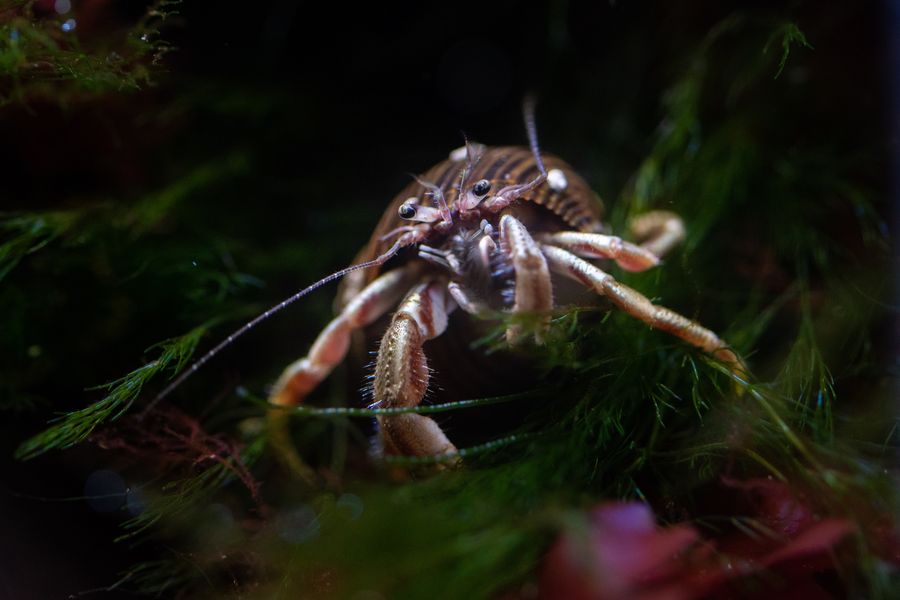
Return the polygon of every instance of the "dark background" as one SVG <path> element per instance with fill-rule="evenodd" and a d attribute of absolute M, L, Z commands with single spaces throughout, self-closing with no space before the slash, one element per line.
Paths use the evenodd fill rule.
<path fill-rule="evenodd" d="M 7 324 L 4 396 L 29 398 L 28 404 L 4 417 L 1 446 L 6 475 L 0 499 L 0 597 L 56 598 L 110 584 L 119 571 L 161 549 L 113 542 L 122 515 L 96 513 L 82 500 L 58 501 L 83 494 L 85 477 L 116 460 L 88 446 L 19 464 L 10 458 L 21 440 L 39 430 L 51 412 L 79 407 L 98 397 L 84 388 L 111 380 L 138 366 L 148 345 L 183 332 L 204 315 L 204 306 L 241 293 L 268 303 L 349 262 L 392 196 L 408 181 L 407 173 L 423 171 L 461 143 L 463 133 L 487 145 L 525 143 L 519 104 L 529 90 L 539 97 L 538 126 L 543 148 L 565 157 L 611 205 L 648 151 L 661 116 L 661 94 L 688 65 L 689 53 L 715 24 L 736 13 L 751 22 L 795 21 L 815 49 L 795 49 L 782 78 L 804 88 L 787 121 L 773 104 L 771 128 L 785 127 L 784 145 L 828 145 L 870 152 L 871 164 L 858 175 L 874 193 L 879 210 L 888 217 L 888 85 L 893 75 L 887 52 L 891 11 L 880 2 L 501 2 L 449 2 L 400 8 L 377 4 L 282 2 L 227 3 L 185 2 L 166 23 L 161 35 L 175 46 L 148 87 L 139 91 L 13 103 L 0 111 L 0 160 L 5 170 L 0 201 L 7 210 L 53 209 L 105 201 L 127 205 L 206 164 L 214 171 L 213 180 L 142 239 L 135 255 L 115 255 L 131 243 L 127 236 L 109 241 L 110 259 L 73 257 L 49 266 L 36 257 L 3 285 L 32 290 L 17 302 L 23 317 Z M 274 376 L 284 357 L 292 358 L 315 333 L 333 293 L 326 290 L 297 312 L 265 325 L 214 368 L 235 382 L 248 373 L 258 382 Z M 117 34 L 144 11 L 125 2 L 75 2 L 83 44 Z M 195 251 L 200 267 L 229 274 L 184 297 L 189 266 L 175 263 L 176 250 Z M 142 272 L 152 270 L 163 285 L 147 288 Z M 278 266 L 262 266 L 260 256 L 284 256 Z M 315 248 L 313 256 L 296 251 L 291 239 Z M 43 351 L 37 360 L 26 351 L 37 344 Z M 232 278 L 238 272 L 259 279 Z"/>

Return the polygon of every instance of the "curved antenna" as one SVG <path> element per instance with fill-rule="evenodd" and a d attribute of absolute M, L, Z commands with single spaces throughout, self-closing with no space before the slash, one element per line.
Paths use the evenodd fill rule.
<path fill-rule="evenodd" d="M 538 186 L 547 181 L 548 174 L 542 159 L 537 138 L 535 119 L 535 111 L 536 101 L 533 94 L 529 94 L 524 98 L 522 108 L 525 125 L 531 150 L 540 173 L 532 180 L 523 184 L 511 184 L 503 188 L 494 196 L 486 200 L 482 205 L 490 211 L 496 213 Z"/>
<path fill-rule="evenodd" d="M 466 149 L 466 156 L 467 162 L 466 167 L 471 170 L 475 168 L 480 162 L 484 155 L 484 146 L 476 143 L 472 144 L 463 131 L 463 136 Z"/>
<path fill-rule="evenodd" d="M 382 265 L 403 247 L 405 239 L 401 237 L 386 252 L 372 260 L 348 267 L 333 273 L 303 289 L 275 305 L 242 326 L 229 335 L 222 341 L 198 359 L 192 363 L 190 367 L 175 379 L 159 393 L 147 406 L 142 413 L 142 417 L 148 413 L 156 404 L 168 396 L 198 370 L 234 341 L 248 332 L 261 322 L 275 314 L 322 286 L 355 271 Z"/>
<path fill-rule="evenodd" d="M 465 162 L 460 171 L 459 181 L 457 187 L 457 192 L 456 207 L 459 209 L 466 206 L 473 206 L 466 200 L 465 184 L 468 177 L 480 162 L 484 154 L 484 147 L 480 145 L 473 145 L 466 134 L 462 132 L 465 145 L 466 157 Z"/>
<path fill-rule="evenodd" d="M 537 136 L 535 115 L 536 109 L 536 98 L 534 94 L 527 94 L 523 101 L 523 115 L 530 146 L 541 174 L 546 177 L 547 173 L 541 157 Z"/>
<path fill-rule="evenodd" d="M 457 192 L 457 206 L 461 202 L 464 192 L 464 187 L 466 179 L 470 170 L 474 167 L 473 162 L 473 151 L 467 136 L 463 132 L 463 136 L 466 150 L 466 162 L 460 172 L 460 179 Z"/>
<path fill-rule="evenodd" d="M 441 188 L 434 184 L 423 179 L 416 175 L 411 175 L 415 181 L 427 189 L 432 198 L 435 202 L 441 215 L 442 221 L 449 224 L 452 223 L 452 215 Z"/>
<path fill-rule="evenodd" d="M 461 171 L 460 182 L 458 188 L 458 198 L 462 198 L 464 185 L 468 176 L 478 165 L 484 155 L 483 149 L 476 149 L 469 140 L 468 136 L 463 131 L 463 135 L 466 151 L 466 163 Z"/>

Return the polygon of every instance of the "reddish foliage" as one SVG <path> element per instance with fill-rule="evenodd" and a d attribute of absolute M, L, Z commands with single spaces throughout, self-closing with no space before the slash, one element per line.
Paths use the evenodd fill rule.
<path fill-rule="evenodd" d="M 92 435 L 91 440 L 102 448 L 121 450 L 138 458 L 145 464 L 154 464 L 161 469 L 178 469 L 208 468 L 218 463 L 234 474 L 250 492 L 256 502 L 262 506 L 258 483 L 241 459 L 241 445 L 226 434 L 208 434 L 196 419 L 170 405 L 159 405 L 151 412 L 144 415 L 131 415 L 123 418 L 113 425 Z"/>
<path fill-rule="evenodd" d="M 764 597 L 768 600 L 783 598 L 832 598 L 831 594 L 817 582 L 816 576 L 835 568 L 833 553 L 841 541 L 856 528 L 847 519 L 817 519 L 810 506 L 793 495 L 787 485 L 769 480 L 752 480 L 744 482 L 727 481 L 726 485 L 747 494 L 753 508 L 743 528 L 736 528 L 714 539 L 704 539 L 694 526 L 683 524 L 658 528 L 649 506 L 638 503 L 612 503 L 599 506 L 589 513 L 588 529 L 564 534 L 552 547 L 544 563 L 540 579 L 541 598 L 594 599 L 683 600 L 697 598 Z"/>
<path fill-rule="evenodd" d="M 616 598 L 679 598 L 677 575 L 682 565 L 676 558 L 696 543 L 700 535 L 690 526 L 678 526 L 665 530 L 657 529 L 649 507 L 636 503 L 605 504 L 590 512 L 588 531 L 567 534 L 554 545 L 545 561 L 540 583 L 541 597 L 577 600 Z"/>

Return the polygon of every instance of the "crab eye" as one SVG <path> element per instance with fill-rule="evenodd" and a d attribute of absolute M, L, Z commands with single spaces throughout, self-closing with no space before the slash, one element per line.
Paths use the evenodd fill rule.
<path fill-rule="evenodd" d="M 491 182 L 485 179 L 482 179 L 475 183 L 472 189 L 473 194 L 478 197 L 483 197 L 487 195 L 491 188 Z"/>
<path fill-rule="evenodd" d="M 415 207 L 409 204 L 404 204 L 399 207 L 398 213 L 400 217 L 404 219 L 411 219 L 415 217 L 416 213 Z"/>

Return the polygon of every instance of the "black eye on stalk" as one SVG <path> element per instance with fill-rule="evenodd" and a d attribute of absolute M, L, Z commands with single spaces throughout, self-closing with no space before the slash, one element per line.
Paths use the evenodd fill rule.
<path fill-rule="evenodd" d="M 416 214 L 415 208 L 411 205 L 407 204 L 402 204 L 399 209 L 399 216 L 404 219 L 409 219 L 413 218 Z"/>
<path fill-rule="evenodd" d="M 483 197 L 487 195 L 491 188 L 491 182 L 485 179 L 482 179 L 475 183 L 472 189 L 473 194 L 477 197 Z"/>

